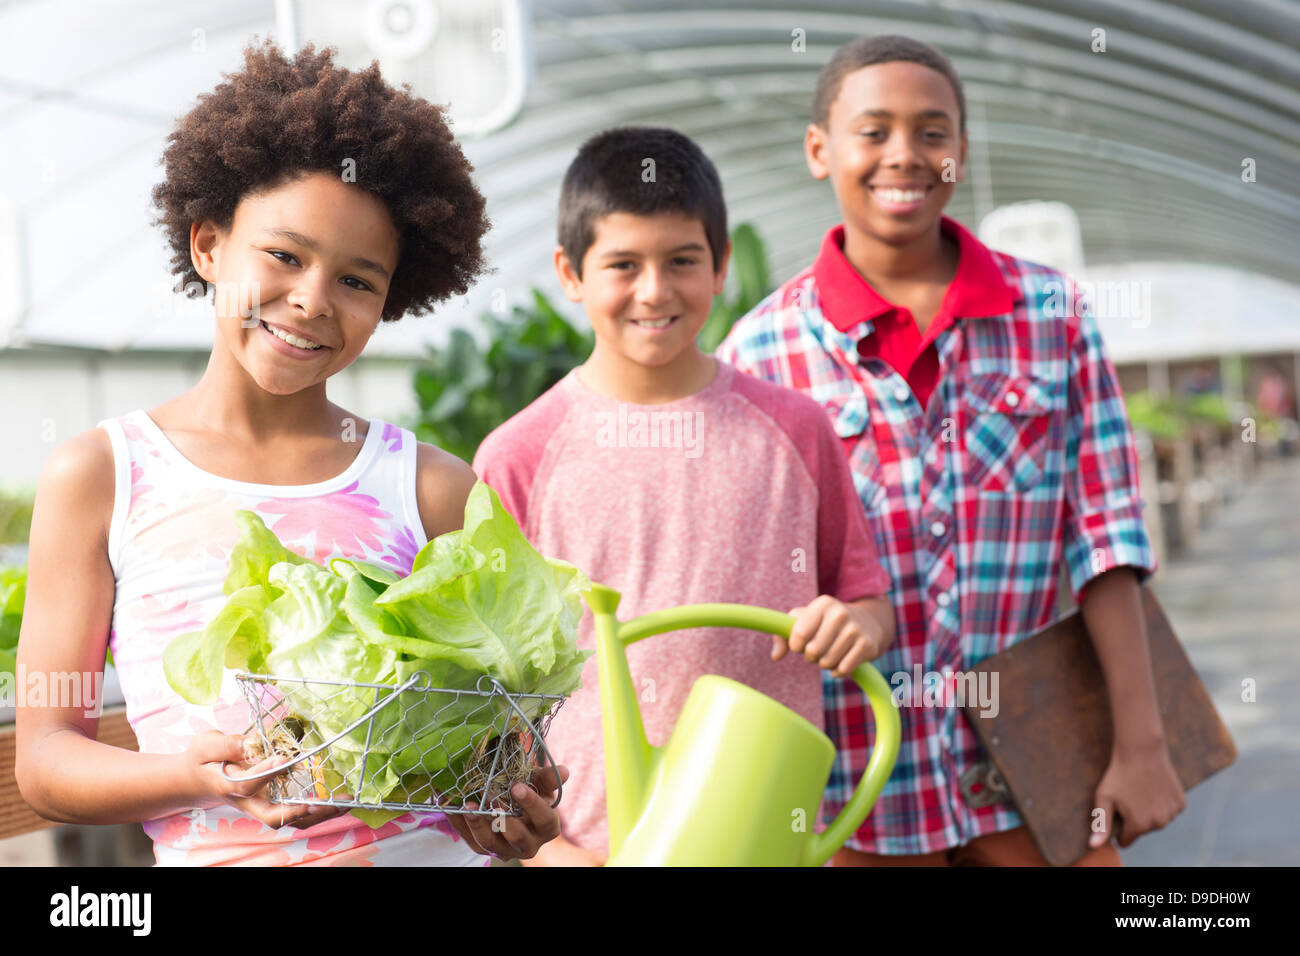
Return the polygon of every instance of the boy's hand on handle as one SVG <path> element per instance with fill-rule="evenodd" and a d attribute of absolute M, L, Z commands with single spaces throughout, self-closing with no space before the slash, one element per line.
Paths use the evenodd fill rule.
<path fill-rule="evenodd" d="M 250 766 L 246 764 L 245 736 L 226 734 L 213 730 L 197 735 L 182 755 L 191 778 L 200 805 L 215 806 L 223 803 L 234 807 L 273 828 L 288 826 L 303 829 L 346 812 L 348 808 L 274 804 L 265 796 L 270 777 L 249 779 L 282 763 L 284 758 L 272 756 Z M 223 762 L 227 764 L 226 773 L 230 776 L 244 779 L 226 780 L 222 773 Z"/>
<path fill-rule="evenodd" d="M 559 813 L 551 806 L 556 790 L 570 776 L 567 767 L 559 764 L 553 773 L 550 768 L 535 771 L 530 779 L 531 788 L 517 782 L 510 792 L 523 812 L 523 817 L 447 814 L 449 822 L 476 852 L 505 860 L 534 858 L 541 846 L 559 836 L 561 829 Z M 477 802 L 466 802 L 465 809 L 479 809 Z"/>
<path fill-rule="evenodd" d="M 788 641 L 773 637 L 772 661 L 782 660 L 788 650 L 802 654 L 809 661 L 832 672 L 835 677 L 846 677 L 862 663 L 876 659 L 887 650 L 892 638 L 881 622 L 875 605 L 884 600 L 880 598 L 844 603 L 828 595 L 820 595 L 806 606 L 792 609 L 789 613 L 797 618 Z"/>
<path fill-rule="evenodd" d="M 1115 746 L 1109 764 L 1097 788 L 1094 806 L 1102 811 L 1101 822 L 1105 829 L 1090 836 L 1090 846 L 1096 848 L 1105 845 L 1119 829 L 1119 847 L 1128 847 L 1141 835 L 1164 827 L 1186 807 L 1185 793 L 1170 760 L 1166 744 L 1161 740 L 1139 750 Z M 1118 819 L 1121 825 L 1117 828 L 1114 822 Z"/>

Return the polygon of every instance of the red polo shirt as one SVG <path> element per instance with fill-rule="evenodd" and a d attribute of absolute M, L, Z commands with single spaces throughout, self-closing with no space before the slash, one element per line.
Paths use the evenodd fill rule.
<path fill-rule="evenodd" d="M 888 302 L 858 273 L 843 253 L 844 227 L 841 223 L 827 233 L 813 268 L 823 314 L 841 333 L 865 320 L 874 320 L 874 331 L 857 343 L 861 357 L 878 357 L 897 371 L 908 383 L 923 409 L 927 406 L 938 376 L 938 356 L 933 340 L 956 319 L 1000 315 L 1013 311 L 1014 297 L 989 250 L 961 224 L 947 217 L 941 217 L 941 230 L 959 242 L 959 265 L 939 308 L 923 335 L 909 309 Z"/>

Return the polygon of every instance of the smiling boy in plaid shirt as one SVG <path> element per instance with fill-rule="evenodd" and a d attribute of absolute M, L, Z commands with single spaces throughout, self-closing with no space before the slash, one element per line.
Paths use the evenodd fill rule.
<path fill-rule="evenodd" d="M 757 377 L 801 390 L 820 402 L 840 436 L 883 561 L 892 575 L 898 639 L 877 664 L 883 675 L 963 672 L 1053 620 L 1059 567 L 1063 560 L 1105 675 L 1115 729 L 1113 756 L 1095 794 L 1103 828 L 1079 865 L 1120 865 L 1112 835 L 1125 847 L 1144 831 L 1162 828 L 1186 803 L 1169 758 L 1155 699 L 1138 586 L 1156 567 L 1142 521 L 1134 447 L 1118 385 L 1094 321 L 1068 278 L 1052 269 L 989 250 L 942 211 L 963 174 L 967 147 L 964 100 L 959 79 L 942 53 L 905 37 L 854 40 L 839 50 L 821 73 L 804 146 L 809 169 L 833 187 L 844 223 L 828 232 L 816 261 L 739 321 L 716 354 Z M 835 859 L 838 865 L 1044 864 L 1012 804 L 969 805 L 960 782 L 988 759 L 960 707 L 951 706 L 951 677 L 945 706 L 903 707 L 899 761 L 871 816 Z M 827 727 L 839 754 L 822 809 L 836 814 L 865 768 L 875 730 L 864 696 L 850 682 L 824 677 Z"/>

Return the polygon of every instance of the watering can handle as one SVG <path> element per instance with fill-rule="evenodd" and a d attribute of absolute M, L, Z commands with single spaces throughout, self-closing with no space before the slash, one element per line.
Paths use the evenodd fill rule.
<path fill-rule="evenodd" d="M 888 685 L 877 669 L 870 663 L 863 663 L 849 675 L 862 689 L 866 695 L 874 717 L 876 731 L 874 747 L 866 769 L 850 800 L 827 829 L 809 839 L 805 864 L 817 866 L 826 862 L 863 822 L 882 791 L 894 767 L 900 742 L 900 719 Z M 682 606 L 650 613 L 618 625 L 618 640 L 625 645 L 661 633 L 705 626 L 732 627 L 769 633 L 788 639 L 795 622 L 794 616 L 766 608 L 737 604 L 715 603 Z"/>

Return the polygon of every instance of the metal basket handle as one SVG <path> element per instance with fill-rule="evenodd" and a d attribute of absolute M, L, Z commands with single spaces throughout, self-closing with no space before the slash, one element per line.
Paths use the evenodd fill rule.
<path fill-rule="evenodd" d="M 515 712 L 528 729 L 532 739 L 541 747 L 547 765 L 555 772 L 556 786 L 556 796 L 551 806 L 552 810 L 559 805 L 562 795 L 562 785 L 556 764 L 546 745 L 544 736 L 520 708 L 514 699 L 496 679 L 485 674 L 486 679 L 490 680 L 495 691 L 505 697 L 506 701 Z M 495 776 L 495 755 L 489 779 Z M 484 678 L 480 678 L 480 684 Z"/>

